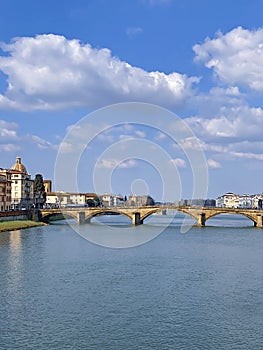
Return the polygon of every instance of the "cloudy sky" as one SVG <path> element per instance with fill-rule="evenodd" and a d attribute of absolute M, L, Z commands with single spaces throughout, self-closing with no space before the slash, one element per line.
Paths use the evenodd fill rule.
<path fill-rule="evenodd" d="M 176 197 L 191 197 L 197 184 L 195 177 L 200 177 L 200 172 L 189 152 L 203 153 L 206 165 L 202 163 L 204 179 L 208 170 L 207 197 L 214 198 L 228 191 L 239 193 L 261 193 L 263 168 L 263 45 L 262 0 L 242 0 L 230 2 L 225 0 L 110 0 L 40 1 L 30 0 L 1 0 L 0 8 L 0 167 L 9 168 L 15 161 L 15 157 L 19 155 L 33 178 L 37 172 L 43 174 L 44 178 L 54 180 L 57 160 L 62 153 L 66 171 L 75 165 L 71 158 L 72 154 L 78 157 L 77 188 L 81 191 L 110 191 L 124 194 L 149 192 L 156 200 L 172 200 Z M 128 102 L 138 103 L 141 119 L 136 122 L 124 110 L 122 119 L 115 120 L 111 109 L 104 113 L 108 106 Z M 169 111 L 175 115 L 175 125 L 179 118 L 190 129 L 189 133 L 178 136 L 178 129 L 170 135 L 166 132 L 173 129 Z M 159 124 L 144 109 L 143 105 L 156 105 Z M 174 175 L 174 186 L 170 194 L 163 193 L 164 181 L 173 187 L 173 182 L 166 178 L 167 173 Z M 56 183 L 56 189 L 72 190 L 71 184 Z M 99 125 L 100 109 L 104 111 Z M 160 163 L 154 156 L 163 158 Z"/>

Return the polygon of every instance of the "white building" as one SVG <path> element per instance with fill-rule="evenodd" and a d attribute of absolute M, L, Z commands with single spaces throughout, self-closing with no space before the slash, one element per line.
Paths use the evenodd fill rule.
<path fill-rule="evenodd" d="M 124 204 L 124 200 L 123 196 L 119 195 L 109 194 L 104 194 L 100 196 L 101 201 L 103 206 L 123 206 Z"/>
<path fill-rule="evenodd" d="M 46 202 L 45 206 L 51 208 L 55 208 L 67 206 L 70 202 L 70 197 L 69 193 L 61 191 L 57 191 L 59 192 L 47 192 L 46 195 Z"/>
<path fill-rule="evenodd" d="M 253 195 L 252 198 L 252 208 L 257 209 L 262 209 L 263 207 L 263 194 L 255 194 L 257 195 Z"/>
<path fill-rule="evenodd" d="M 46 195 L 46 207 L 54 208 L 58 207 L 77 206 L 85 206 L 90 198 L 92 200 L 99 198 L 98 197 L 95 193 L 84 193 L 72 192 L 58 191 L 56 192 L 47 192 Z"/>
<path fill-rule="evenodd" d="M 69 198 L 70 204 L 81 205 L 85 205 L 86 203 L 86 194 L 84 193 L 69 193 Z"/>
<path fill-rule="evenodd" d="M 222 207 L 233 208 L 237 208 L 239 205 L 239 195 L 229 192 L 221 196 L 216 199 L 216 207 Z"/>
<path fill-rule="evenodd" d="M 31 175 L 27 173 L 25 166 L 21 162 L 21 157 L 16 157 L 16 163 L 12 166 L 10 170 L 11 174 L 11 207 L 14 209 L 20 209 L 24 208 L 28 209 L 32 207 L 34 203 L 33 186 L 34 180 L 31 179 Z"/>
<path fill-rule="evenodd" d="M 245 195 L 239 196 L 239 202 L 238 207 L 241 208 L 252 208 L 253 206 L 253 196 L 247 194 L 243 194 Z"/>
<path fill-rule="evenodd" d="M 221 196 L 216 199 L 216 207 L 238 208 L 247 208 L 262 209 L 263 199 L 263 194 L 259 194 L 253 195 L 245 194 L 241 195 L 235 194 L 229 192 Z"/>

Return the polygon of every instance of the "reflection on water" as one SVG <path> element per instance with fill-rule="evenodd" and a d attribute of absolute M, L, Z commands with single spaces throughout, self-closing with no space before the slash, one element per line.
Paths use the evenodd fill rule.
<path fill-rule="evenodd" d="M 19 230 L 15 231 L 14 231 L 10 233 L 10 249 L 13 251 L 20 251 L 21 245 L 21 231 Z"/>
<path fill-rule="evenodd" d="M 237 215 L 227 214 L 220 214 L 208 220 L 207 219 L 206 226 L 231 227 L 245 227 L 254 226 L 253 221 L 249 219 L 243 215 L 235 214 Z"/>
<path fill-rule="evenodd" d="M 263 287 L 263 230 L 246 226 L 250 221 L 243 217 L 214 217 L 225 227 L 211 226 L 200 228 L 194 227 L 185 234 L 181 233 L 180 226 L 185 216 L 175 216 L 172 224 L 158 237 L 146 244 L 130 249 L 108 249 L 92 244 L 80 236 L 64 221 L 47 226 L 0 234 L 0 348 L 4 350 L 21 349 L 58 350 L 65 349 L 84 350 L 88 349 L 129 350 L 175 349 L 252 350 L 262 349 L 263 305 L 262 291 Z M 105 223 L 111 223 L 118 232 L 122 233 L 122 225 L 126 225 L 121 216 L 97 217 L 98 222 L 85 226 L 98 235 L 105 233 Z M 143 235 L 155 229 L 169 218 L 154 216 L 146 219 L 146 224 L 132 229 Z"/>
<path fill-rule="evenodd" d="M 162 234 L 168 227 L 178 229 L 180 233 L 185 234 L 195 226 L 196 222 L 192 217 L 183 213 L 176 211 L 167 211 L 167 215 L 152 215 L 144 220 L 144 224 L 136 227 L 132 225 L 130 219 L 122 215 L 105 215 L 94 217 L 91 221 L 91 225 L 78 225 L 75 219 L 70 219 L 62 222 L 65 224 L 69 223 L 74 231 L 84 238 L 93 243 L 104 247 L 117 248 L 125 248 L 134 247 L 148 242 Z M 207 220 L 206 225 L 206 229 L 209 227 L 230 227 L 237 228 L 253 226 L 253 222 L 244 216 L 240 215 L 222 214 Z"/>

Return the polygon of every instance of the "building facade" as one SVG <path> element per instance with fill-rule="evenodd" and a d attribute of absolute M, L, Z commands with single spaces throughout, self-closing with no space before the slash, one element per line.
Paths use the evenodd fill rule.
<path fill-rule="evenodd" d="M 4 175 L 0 175 L 0 211 L 5 211 L 6 209 L 6 183 L 7 181 L 5 176 Z"/>
<path fill-rule="evenodd" d="M 253 206 L 253 196 L 246 194 L 239 196 L 239 200 L 238 207 L 241 208 L 252 208 Z"/>
<path fill-rule="evenodd" d="M 31 175 L 27 173 L 25 166 L 21 162 L 21 157 L 16 157 L 16 163 L 12 166 L 10 170 L 11 174 L 11 209 L 31 209 L 34 204 L 33 183 L 35 182 L 31 179 Z"/>
<path fill-rule="evenodd" d="M 263 207 L 263 194 L 256 194 L 252 195 L 246 194 L 240 195 L 232 193 L 229 192 L 221 196 L 216 199 L 216 206 L 218 207 L 237 208 L 258 209 L 262 209 Z"/>
<path fill-rule="evenodd" d="M 221 196 L 216 199 L 216 207 L 221 207 L 234 208 L 238 208 L 239 206 L 239 195 L 229 192 Z"/>
<path fill-rule="evenodd" d="M 255 209 L 262 209 L 263 207 L 263 194 L 255 194 L 257 195 L 253 195 L 252 198 L 252 207 Z"/>
<path fill-rule="evenodd" d="M 152 197 L 148 195 L 139 196 L 135 195 L 130 195 L 128 200 L 128 204 L 132 206 L 150 206 L 155 204 L 155 203 Z"/>
<path fill-rule="evenodd" d="M 58 191 L 56 192 L 46 192 L 46 202 L 45 206 L 48 208 L 68 207 L 70 206 L 74 207 L 75 206 L 86 206 L 88 201 L 91 200 L 96 200 L 99 196 L 94 193 L 84 193 L 72 192 Z"/>
<path fill-rule="evenodd" d="M 11 177 L 11 173 L 9 170 L 5 169 L 0 169 L 0 211 L 7 211 L 11 210 L 11 183 L 12 185 Z"/>
<path fill-rule="evenodd" d="M 108 194 L 104 194 L 100 196 L 100 199 L 103 206 L 108 207 L 115 206 L 113 207 L 119 206 L 123 206 L 124 204 L 124 199 L 122 195 Z"/>

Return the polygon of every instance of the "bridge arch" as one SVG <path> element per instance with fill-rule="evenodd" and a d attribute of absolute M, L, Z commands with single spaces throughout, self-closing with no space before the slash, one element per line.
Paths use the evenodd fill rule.
<path fill-rule="evenodd" d="M 195 212 L 190 211 L 186 208 L 179 207 L 178 206 L 177 211 L 183 212 L 182 213 L 186 214 L 192 218 L 196 221 L 197 224 L 198 222 L 198 216 L 200 215 Z"/>
<path fill-rule="evenodd" d="M 47 221 L 49 221 L 50 218 L 53 217 L 63 216 L 66 220 L 67 218 L 68 217 L 73 218 L 74 219 L 78 221 L 78 215 L 76 213 L 72 212 L 68 212 L 65 214 L 64 214 L 61 212 L 57 212 L 53 213 L 42 213 L 40 220 L 44 222 Z M 65 217 L 66 215 L 67 217 Z"/>
<path fill-rule="evenodd" d="M 254 215 L 247 212 L 238 212 L 238 213 L 234 211 L 228 210 L 226 211 L 222 210 L 222 211 L 210 214 L 211 215 L 206 215 L 206 221 L 216 216 L 218 216 L 222 214 L 236 215 L 240 215 L 245 217 L 249 219 L 253 222 L 254 226 L 256 226 L 257 222 L 255 217 Z"/>
<path fill-rule="evenodd" d="M 115 214 L 125 216 L 129 218 L 132 222 L 132 216 L 122 211 L 115 210 L 113 209 L 101 208 L 101 209 L 86 215 L 85 220 L 86 222 L 90 222 L 92 218 L 99 216 L 108 215 L 113 215 Z"/>
<path fill-rule="evenodd" d="M 143 221 L 150 216 L 155 213 L 161 210 L 159 209 L 161 208 L 155 208 L 151 210 L 146 213 L 147 214 L 141 215 L 141 221 Z"/>
<path fill-rule="evenodd" d="M 166 206 L 168 207 L 157 208 L 153 208 L 155 209 L 150 210 L 145 214 L 141 216 L 142 221 L 153 214 L 159 211 L 160 211 L 160 209 L 173 210 L 179 211 L 194 219 L 196 221 L 196 225 L 198 223 L 198 219 L 200 214 L 199 214 L 195 212 L 189 211 L 188 208 L 179 207 L 175 207 L 177 208 Z"/>

